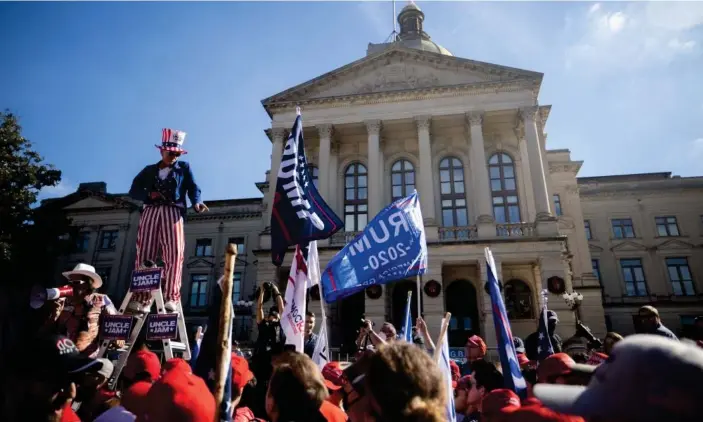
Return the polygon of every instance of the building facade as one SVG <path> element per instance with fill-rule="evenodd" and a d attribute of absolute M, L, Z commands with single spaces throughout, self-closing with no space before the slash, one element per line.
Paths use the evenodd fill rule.
<path fill-rule="evenodd" d="M 354 342 L 362 317 L 399 324 L 409 289 L 414 290 L 412 312 L 416 317 L 417 301 L 434 337 L 445 312 L 453 313 L 449 331 L 450 346 L 463 346 L 469 334 L 480 334 L 494 348 L 496 341 L 486 284 L 485 246 L 493 250 L 514 335 L 525 337 L 536 330 L 542 291 L 549 288 L 548 305 L 560 315 L 559 334 L 571 337 L 577 317 L 601 338 L 608 330 L 629 334 L 635 331 L 638 306 L 652 304 L 660 309 L 664 323 L 675 331 L 684 330 L 691 317 L 703 314 L 703 190 L 703 178 L 680 178 L 662 174 L 577 178 L 582 162 L 572 159 L 568 150 L 548 150 L 545 128 L 552 107 L 537 103 L 543 74 L 456 57 L 430 39 L 422 28 L 425 15 L 412 3 L 399 13 L 400 33 L 391 44 L 370 44 L 365 57 L 261 101 L 272 121 L 265 132 L 272 145 L 271 164 L 265 180 L 257 184 L 264 198 L 207 201 L 210 213 L 189 215 L 186 223 L 187 249 L 183 280 L 183 301 L 190 323 L 202 323 L 223 266 L 224 247 L 228 242 L 238 244 L 239 255 L 235 270 L 235 302 L 252 300 L 256 285 L 273 280 L 285 289 L 292 252 L 280 269 L 271 265 L 269 225 L 273 190 L 287 134 L 296 116 L 296 107 L 302 107 L 305 143 L 314 181 L 324 199 L 345 222 L 344 230 L 318 244 L 322 267 L 387 204 L 418 189 L 429 250 L 429 268 L 416 291 L 417 280 L 404 280 L 385 285 L 379 298 L 366 291 L 328 306 L 331 344 L 344 350 Z M 107 195 L 104 184 L 84 184 L 76 193 L 57 200 L 82 231 L 77 252 L 65 258 L 64 269 L 78 262 L 90 262 L 105 276 L 107 292 L 118 302 L 124 294 L 133 267 L 140 206 L 123 195 Z M 254 310 L 245 306 L 238 310 L 237 338 L 244 339 L 257 336 L 250 317 Z M 572 311 L 561 297 L 561 291 L 582 293 L 584 299 L 577 313 Z M 320 300 L 312 293 L 309 308 L 319 313 Z"/>
<path fill-rule="evenodd" d="M 429 270 L 420 284 L 435 280 L 441 288 L 438 294 L 430 296 L 421 288 L 421 307 L 430 328 L 436 336 L 445 310 L 453 314 L 449 335 L 451 346 L 462 346 L 469 334 L 481 334 L 492 346 L 496 343 L 488 296 L 484 288 L 486 277 L 484 247 L 491 247 L 505 291 L 514 333 L 523 337 L 536 330 L 541 292 L 549 279 L 561 281 L 567 292 L 578 290 L 584 297 L 579 318 L 597 334 L 606 334 L 600 286 L 592 272 L 576 176 L 582 162 L 572 160 L 568 150 L 548 150 L 544 130 L 551 107 L 537 104 L 543 74 L 460 58 L 433 42 L 422 28 L 424 14 L 412 3 L 399 13 L 400 33 L 393 43 L 370 45 L 365 57 L 261 101 L 273 121 L 267 133 L 272 143 L 271 170 L 264 188 L 265 222 L 270 219 L 274 186 L 286 136 L 296 116 L 296 107 L 301 107 L 308 159 L 316 168 L 319 192 L 345 222 L 344 232 L 318 244 L 322 267 L 388 203 L 417 189 L 420 195 L 429 251 Z M 330 306 L 332 344 L 347 345 L 354 340 L 362 314 L 378 323 L 388 320 L 398 324 L 408 289 L 415 289 L 415 279 L 385 285 L 379 299 L 363 293 Z M 282 280 L 281 271 L 270 264 L 270 236 L 266 230 L 260 237 L 259 280 Z M 562 335 L 572 336 L 575 316 L 560 296 L 551 295 L 549 306 L 560 314 Z"/>
<path fill-rule="evenodd" d="M 703 177 L 672 177 L 670 173 L 647 174 L 580 178 L 578 181 L 594 275 L 601 280 L 606 321 L 609 330 L 627 334 L 635 332 L 639 322 L 636 310 L 642 305 L 651 304 L 659 310 L 662 322 L 677 333 L 686 335 L 695 317 L 703 314 Z"/>

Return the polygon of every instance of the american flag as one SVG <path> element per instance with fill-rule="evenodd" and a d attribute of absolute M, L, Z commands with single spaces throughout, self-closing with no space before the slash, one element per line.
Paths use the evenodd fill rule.
<path fill-rule="evenodd" d="M 541 311 L 540 316 L 538 331 L 538 344 L 537 348 L 538 360 L 541 361 L 555 353 L 551 342 L 548 330 L 548 317 L 547 308 L 546 304 L 544 304 Z"/>

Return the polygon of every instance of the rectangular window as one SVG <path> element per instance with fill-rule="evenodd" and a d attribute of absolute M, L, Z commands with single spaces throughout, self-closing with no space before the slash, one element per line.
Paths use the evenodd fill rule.
<path fill-rule="evenodd" d="M 657 231 L 657 236 L 661 237 L 680 236 L 676 217 L 668 216 L 666 217 L 656 217 L 655 220 Z"/>
<path fill-rule="evenodd" d="M 555 194 L 554 193 L 553 198 L 555 209 L 555 213 L 557 216 L 561 216 L 562 214 L 562 208 L 559 194 Z"/>
<path fill-rule="evenodd" d="M 627 218 L 628 219 L 613 219 L 611 223 L 612 225 L 613 237 L 616 239 L 630 238 L 634 238 L 635 236 L 633 224 L 631 219 Z"/>
<path fill-rule="evenodd" d="M 202 274 L 195 274 L 191 276 L 190 297 L 189 305 L 191 309 L 199 308 L 203 308 L 207 306 L 207 288 L 209 276 Z"/>
<path fill-rule="evenodd" d="M 197 239 L 196 242 L 195 256 L 202 256 L 200 257 L 209 256 L 213 256 L 212 245 L 212 239 Z"/>
<path fill-rule="evenodd" d="M 626 289 L 626 296 L 647 296 L 646 282 L 641 259 L 637 258 L 638 259 L 621 259 L 620 264 Z"/>
<path fill-rule="evenodd" d="M 234 272 L 233 277 L 233 294 L 232 301 L 236 304 L 240 299 L 241 301 L 241 285 L 242 273 L 240 272 Z"/>
<path fill-rule="evenodd" d="M 75 251 L 78 253 L 83 253 L 88 251 L 90 239 L 90 233 L 88 232 L 82 232 L 80 233 L 79 233 L 76 239 L 75 247 Z"/>
<path fill-rule="evenodd" d="M 676 296 L 691 296 L 695 295 L 695 291 L 692 277 L 687 259 L 684 256 L 679 258 L 666 258 L 666 262 L 669 278 L 672 285 L 673 291 Z"/>
<path fill-rule="evenodd" d="M 585 220 L 584 222 L 586 239 L 588 240 L 592 240 L 592 235 L 590 222 L 589 220 Z"/>
<path fill-rule="evenodd" d="M 599 266 L 599 260 L 595 259 L 592 259 L 592 268 L 593 274 L 597 279 L 600 283 L 601 281 L 601 276 Z"/>
<path fill-rule="evenodd" d="M 238 237 L 234 238 L 232 238 L 228 239 L 228 243 L 231 244 L 235 244 L 236 246 L 237 253 L 239 256 L 244 255 L 246 254 L 244 238 Z"/>
<path fill-rule="evenodd" d="M 101 232 L 99 247 L 100 250 L 111 250 L 115 249 L 119 233 L 118 230 L 106 230 Z"/>

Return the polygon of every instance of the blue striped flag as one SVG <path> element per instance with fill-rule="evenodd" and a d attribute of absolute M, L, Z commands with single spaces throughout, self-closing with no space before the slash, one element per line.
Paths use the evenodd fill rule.
<path fill-rule="evenodd" d="M 500 291 L 495 263 L 491 252 L 489 248 L 485 248 L 485 255 L 487 263 L 487 284 L 492 304 L 492 309 L 499 355 L 505 381 L 505 387 L 511 389 L 524 398 L 526 394 L 526 383 L 522 375 L 514 346 L 511 328 Z"/>

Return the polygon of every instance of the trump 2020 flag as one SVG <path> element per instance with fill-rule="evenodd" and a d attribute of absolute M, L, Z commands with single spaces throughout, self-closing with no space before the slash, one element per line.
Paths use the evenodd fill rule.
<path fill-rule="evenodd" d="M 485 255 L 487 263 L 487 284 L 492 304 L 492 310 L 496 334 L 498 349 L 506 387 L 511 389 L 524 398 L 526 393 L 526 383 L 522 375 L 514 346 L 512 332 L 505 308 L 502 296 L 500 292 L 495 263 L 491 252 L 489 248 L 485 248 Z"/>
<path fill-rule="evenodd" d="M 327 322 L 323 312 L 322 323 L 315 347 L 313 353 L 312 359 L 315 364 L 322 370 L 329 361 L 329 353 L 327 339 L 327 334 L 326 330 Z M 322 306 L 324 307 L 324 303 Z"/>
<path fill-rule="evenodd" d="M 282 264 L 287 248 L 292 245 L 306 244 L 313 240 L 328 238 L 340 229 L 343 225 L 342 221 L 325 202 L 315 187 L 309 172 L 305 153 L 302 126 L 302 117 L 298 115 L 292 128 L 284 149 L 275 187 L 271 219 L 272 262 L 278 267 Z"/>
<path fill-rule="evenodd" d="M 285 307 L 281 316 L 281 326 L 286 338 L 286 344 L 295 346 L 296 351 L 300 352 L 304 352 L 304 333 L 307 289 L 312 285 L 308 268 L 308 260 L 310 249 L 314 248 L 313 256 L 317 255 L 316 248 L 316 240 L 307 245 L 297 245 L 292 263 L 285 295 Z"/>
<path fill-rule="evenodd" d="M 412 335 L 411 307 L 412 290 L 408 292 L 406 304 L 404 312 L 404 320 L 400 338 L 405 341 L 411 343 L 413 342 Z"/>
<path fill-rule="evenodd" d="M 451 369 L 447 330 L 444 335 L 442 342 L 439 364 L 440 369 L 444 377 L 446 392 L 448 399 L 446 405 L 446 414 L 448 422 L 456 422 L 456 414 L 452 381 L 452 373 Z M 441 326 L 444 326 L 445 320 L 443 317 Z"/>
<path fill-rule="evenodd" d="M 332 258 L 321 275 L 321 286 L 325 301 L 329 303 L 350 296 L 372 285 L 378 285 L 425 273 L 427 269 L 427 249 L 423 222 L 417 191 L 407 197 L 397 200 L 385 208 L 367 225 L 365 229 Z"/>

